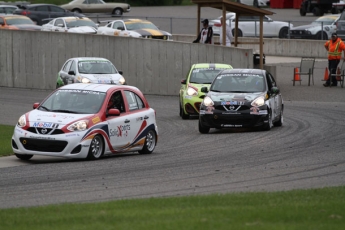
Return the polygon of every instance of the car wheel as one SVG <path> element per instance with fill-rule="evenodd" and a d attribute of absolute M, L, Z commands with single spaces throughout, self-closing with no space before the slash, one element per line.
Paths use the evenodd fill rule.
<path fill-rule="evenodd" d="M 115 8 L 112 13 L 113 15 L 120 16 L 123 14 L 123 10 L 119 8 Z"/>
<path fill-rule="evenodd" d="M 243 37 L 243 34 L 241 30 L 239 29 L 237 29 L 237 36 L 239 37 Z M 235 36 L 235 29 L 232 30 L 233 36 Z"/>
<path fill-rule="evenodd" d="M 90 144 L 89 153 L 88 151 L 87 159 L 93 160 L 98 159 L 103 155 L 104 149 L 104 143 L 102 137 L 100 135 L 96 135 L 92 140 Z"/>
<path fill-rule="evenodd" d="M 199 130 L 199 132 L 203 134 L 205 134 L 209 133 L 210 127 L 204 126 L 202 124 L 199 119 L 199 126 L 198 124 Z"/>
<path fill-rule="evenodd" d="M 283 109 L 282 109 L 279 117 L 278 121 L 277 121 L 273 123 L 274 126 L 279 127 L 283 125 Z"/>
<path fill-rule="evenodd" d="M 28 160 L 32 158 L 33 156 L 34 155 L 20 154 L 15 154 L 16 157 L 22 160 Z"/>
<path fill-rule="evenodd" d="M 306 15 L 306 11 L 302 8 L 300 8 L 300 16 L 305 16 Z"/>
<path fill-rule="evenodd" d="M 289 31 L 288 27 L 283 27 L 279 32 L 279 38 L 287 38 L 288 37 L 288 33 Z"/>
<path fill-rule="evenodd" d="M 185 113 L 183 108 L 182 107 L 181 102 L 179 108 L 180 106 L 180 117 L 182 117 L 182 119 L 189 119 L 189 114 L 187 114 Z"/>
<path fill-rule="evenodd" d="M 155 148 L 156 144 L 156 132 L 154 130 L 150 130 L 147 134 L 145 139 L 145 143 L 142 150 L 138 151 L 141 154 L 151 154 Z"/>
<path fill-rule="evenodd" d="M 316 34 L 316 39 L 319 40 L 328 40 L 328 36 L 327 33 L 321 31 Z"/>
<path fill-rule="evenodd" d="M 268 123 L 264 123 L 263 128 L 264 131 L 268 131 L 273 127 L 272 116 L 270 109 L 268 112 Z"/>
<path fill-rule="evenodd" d="M 72 12 L 75 13 L 81 13 L 83 12 L 79 9 L 72 9 Z"/>

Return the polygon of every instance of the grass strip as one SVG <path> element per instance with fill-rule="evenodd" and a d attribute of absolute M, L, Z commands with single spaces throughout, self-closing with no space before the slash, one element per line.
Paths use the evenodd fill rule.
<path fill-rule="evenodd" d="M 0 125 L 0 156 L 8 156 L 13 154 L 12 148 L 11 145 L 11 141 L 14 129 L 14 126 L 2 125 Z"/>
<path fill-rule="evenodd" d="M 0 210 L 0 221 L 2 229 L 33 229 L 37 230 L 46 229 L 81 229 L 85 230 L 90 229 L 146 229 L 151 230 L 174 229 L 234 229 L 238 230 L 245 229 L 265 230 L 308 229 L 343 230 L 345 225 L 345 186 L 328 188 L 265 193 L 261 192 L 251 193 L 231 193 L 233 194 L 162 198 L 121 200 L 101 203 L 65 204 L 26 208 L 4 209 Z"/>

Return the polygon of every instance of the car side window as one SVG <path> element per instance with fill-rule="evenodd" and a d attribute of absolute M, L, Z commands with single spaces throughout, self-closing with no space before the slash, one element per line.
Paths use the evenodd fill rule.
<path fill-rule="evenodd" d="M 78 73 L 76 71 L 76 61 L 73 61 L 70 68 L 70 71 L 74 71 L 74 73 Z"/>
<path fill-rule="evenodd" d="M 267 82 L 269 90 L 274 86 L 276 86 L 276 84 L 272 75 L 268 72 L 267 71 L 266 76 Z"/>
<path fill-rule="evenodd" d="M 54 24 L 54 26 L 58 26 L 60 24 L 64 25 L 64 21 L 61 19 L 57 19 Z"/>
<path fill-rule="evenodd" d="M 108 103 L 107 107 L 108 111 L 110 109 L 118 109 L 120 112 L 121 113 L 125 112 L 124 102 L 121 91 L 114 92 L 110 99 Z"/>
<path fill-rule="evenodd" d="M 110 23 L 106 26 L 109 27 L 111 28 L 112 27 L 112 23 Z"/>
<path fill-rule="evenodd" d="M 82 4 L 88 4 L 88 0 L 85 0 L 85 2 L 84 0 Z"/>
<path fill-rule="evenodd" d="M 35 8 L 34 11 L 39 11 L 48 12 L 49 10 L 48 6 L 39 6 Z"/>
<path fill-rule="evenodd" d="M 68 61 L 63 67 L 63 71 L 65 72 L 69 72 L 68 71 L 72 62 L 72 60 Z"/>
<path fill-rule="evenodd" d="M 5 13 L 5 8 L 0 7 L 0 13 Z"/>
<path fill-rule="evenodd" d="M 53 12 L 57 12 L 62 13 L 66 11 L 62 8 L 61 8 L 54 6 L 50 6 L 50 11 Z"/>
<path fill-rule="evenodd" d="M 115 22 L 113 28 L 115 29 L 119 29 L 120 27 L 124 27 L 122 22 Z"/>
<path fill-rule="evenodd" d="M 136 94 L 130 91 L 125 91 L 125 95 L 128 103 L 129 110 L 131 111 L 140 109 L 144 108 L 144 104 L 141 98 Z"/>
<path fill-rule="evenodd" d="M 4 24 L 4 22 L 3 18 L 0 18 L 0 24 Z"/>

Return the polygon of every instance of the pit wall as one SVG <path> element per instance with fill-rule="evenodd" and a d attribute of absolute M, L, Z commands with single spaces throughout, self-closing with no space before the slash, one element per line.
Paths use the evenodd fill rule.
<path fill-rule="evenodd" d="M 68 58 L 77 57 L 103 57 L 108 59 L 115 65 L 118 70 L 122 70 L 128 84 L 136 86 L 145 94 L 170 95 L 178 95 L 181 80 L 185 78 L 192 64 L 197 63 L 229 63 L 235 68 L 253 68 L 253 61 L 252 48 L 240 48 L 226 47 L 214 45 L 196 44 L 184 41 L 168 41 L 96 35 L 75 34 L 55 32 L 0 30 L 0 87 L 9 87 L 39 89 L 56 89 L 57 75 L 62 66 Z"/>

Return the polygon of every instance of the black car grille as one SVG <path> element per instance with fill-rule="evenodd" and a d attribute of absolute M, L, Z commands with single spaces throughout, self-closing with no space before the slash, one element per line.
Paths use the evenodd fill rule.
<path fill-rule="evenodd" d="M 253 122 L 253 117 L 243 116 L 237 116 L 235 117 L 231 116 L 231 118 L 228 116 L 224 117 L 220 117 L 216 119 L 212 119 L 215 124 L 220 125 L 224 124 L 239 125 L 251 125 Z"/>
<path fill-rule="evenodd" d="M 162 35 L 160 36 L 152 36 L 153 39 L 156 39 L 167 40 L 167 36 L 166 35 Z"/>
<path fill-rule="evenodd" d="M 304 30 L 291 30 L 290 33 L 294 35 L 306 35 L 310 34 L 310 33 Z"/>
<path fill-rule="evenodd" d="M 27 150 L 42 152 L 62 152 L 67 145 L 68 143 L 67 141 L 49 140 L 26 138 L 20 138 L 20 141 L 23 147 Z"/>
<path fill-rule="evenodd" d="M 27 131 L 38 134 L 49 135 L 54 135 L 63 134 L 64 132 L 60 129 L 44 128 L 29 127 L 27 130 Z"/>
<path fill-rule="evenodd" d="M 225 111 L 240 111 L 249 110 L 249 107 L 245 105 L 216 105 L 215 108 L 216 110 Z"/>

